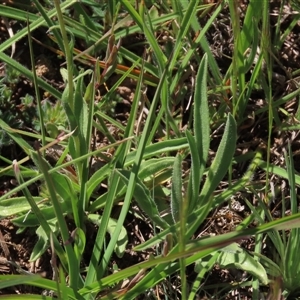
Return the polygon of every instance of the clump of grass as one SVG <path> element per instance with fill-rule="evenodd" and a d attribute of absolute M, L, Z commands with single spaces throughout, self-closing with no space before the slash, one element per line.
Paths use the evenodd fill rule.
<path fill-rule="evenodd" d="M 221 73 L 213 52 L 206 37 L 225 7 L 226 3 L 202 4 L 191 1 L 163 1 L 159 4 L 153 1 L 137 4 L 122 0 L 97 2 L 56 1 L 44 4 L 34 0 L 36 12 L 26 14 L 19 8 L 0 6 L 0 15 L 30 24 L 0 45 L 0 57 L 14 73 L 21 74 L 34 82 L 37 105 L 35 109 L 32 125 L 38 133 L 27 133 L 8 118 L 0 120 L 3 143 L 8 139 L 18 144 L 28 156 L 0 170 L 0 174 L 17 177 L 18 186 L 0 197 L 1 217 L 13 217 L 12 222 L 20 228 L 34 227 L 39 239 L 32 251 L 31 260 L 36 261 L 47 249 L 51 250 L 54 281 L 35 276 L 0 275 L 0 287 L 4 288 L 18 284 L 37 286 L 54 293 L 60 299 L 132 299 L 149 294 L 155 299 L 154 287 L 159 284 L 172 299 L 193 299 L 199 295 L 210 293 L 211 287 L 205 285 L 206 276 L 216 264 L 225 269 L 243 270 L 248 276 L 235 282 L 243 290 L 252 285 L 252 299 L 261 299 L 263 289 L 269 285 L 269 296 L 296 295 L 298 269 L 283 262 L 287 257 L 295 257 L 293 241 L 297 240 L 299 223 L 294 190 L 299 178 L 295 175 L 291 152 L 286 157 L 287 171 L 272 164 L 270 153 L 274 121 L 279 125 L 278 102 L 283 103 L 293 95 L 287 95 L 275 103 L 273 99 L 272 79 L 273 65 L 270 41 L 269 7 L 265 2 L 251 1 L 244 9 L 243 17 L 238 2 L 229 2 L 229 12 L 232 22 L 234 48 L 231 63 L 225 73 Z M 64 80 L 63 92 L 58 91 L 42 78 L 37 78 L 35 73 L 6 55 L 3 51 L 28 34 L 30 46 L 34 30 L 42 28 L 52 32 L 48 40 L 38 42 L 67 61 L 61 70 Z M 253 177 L 258 168 L 265 172 L 266 181 L 262 189 L 265 197 L 257 208 L 245 197 L 244 202 L 250 214 L 232 231 L 214 236 L 198 236 L 200 230 L 217 207 L 226 205 L 238 193 L 247 193 L 260 198 Z M 130 236 L 124 225 L 129 216 L 141 219 L 153 228 L 152 237 L 129 250 L 136 252 L 156 250 L 155 256 L 149 254 L 147 259 L 117 272 L 115 259 L 127 255 Z M 238 142 L 249 114 L 262 118 L 268 109 L 265 152 L 261 147 L 238 156 Z M 275 220 L 270 211 L 270 173 L 290 180 L 293 213 Z M 134 95 L 126 122 L 111 116 L 107 109 L 114 94 L 127 78 L 135 79 Z M 129 35 L 141 37 L 145 50 L 142 58 L 119 43 Z M 277 265 L 261 254 L 266 234 L 278 246 L 279 260 Z M 249 100 L 259 88 L 266 96 L 266 105 L 257 111 L 249 111 Z M 212 287 L 220 296 L 239 289 L 229 284 L 220 287 L 216 284 Z M 250 237 L 256 241 L 251 253 L 240 246 L 240 241 Z M 38 195 L 32 196 L 27 186 L 40 180 L 43 184 Z M 46 152 L 55 148 L 61 150 L 54 164 L 49 163 Z M 106 138 L 106 144 L 99 147 L 92 137 L 95 130 Z M 179 275 L 180 285 L 174 294 L 169 287 L 174 275 Z M 247 171 L 239 178 L 235 176 L 240 162 L 249 164 Z M 87 247 L 90 237 L 89 224 L 96 226 L 95 239 L 91 248 Z M 54 104 L 40 97 L 39 88 L 57 100 Z M 20 101 L 29 108 L 32 103 L 33 96 L 27 95 Z M 195 264 L 193 282 L 188 281 L 187 269 Z M 280 231 L 292 228 L 290 238 L 282 239 Z M 101 160 L 100 168 L 90 172 L 95 160 Z M 28 137 L 43 141 L 41 145 L 28 143 Z M 282 278 L 282 285 L 275 292 L 275 281 Z M 77 50 L 82 41 L 87 39 L 86 49 Z M 12 95 L 3 85 L 3 94 Z M 34 66 L 34 55 L 31 47 L 31 61 Z M 100 56 L 96 60 L 92 55 L 91 50 Z M 35 169 L 25 163 L 30 159 Z M 219 189 L 226 180 L 226 188 Z M 23 196 L 13 197 L 19 191 Z M 262 26 L 252 26 L 254 21 Z"/>

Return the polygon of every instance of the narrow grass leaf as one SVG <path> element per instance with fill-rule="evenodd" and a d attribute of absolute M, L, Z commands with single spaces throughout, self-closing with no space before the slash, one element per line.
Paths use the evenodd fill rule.
<path fill-rule="evenodd" d="M 205 35 L 211 26 L 214 21 L 220 13 L 223 7 L 224 2 L 220 2 L 222 3 L 215 9 L 203 28 L 201 30 L 194 42 L 195 46 L 190 48 L 185 55 L 178 70 L 173 78 L 173 80 L 170 86 L 170 92 L 173 93 L 176 89 L 181 78 L 183 72 L 190 63 L 191 59 L 195 54 L 196 45 L 201 44 L 204 53 L 207 53 L 209 59 L 210 67 L 214 75 L 217 84 L 221 84 L 221 77 L 218 65 L 213 57 L 213 55 L 207 42 L 205 44 L 206 47 L 203 47 L 203 41 L 205 41 Z"/>
<path fill-rule="evenodd" d="M 49 13 L 45 10 L 39 0 L 33 0 L 34 4 L 41 15 L 47 24 L 49 28 L 52 28 L 51 33 L 52 34 L 55 36 L 57 42 L 61 49 L 63 49 L 63 42 L 60 34 L 58 29 L 53 27 L 55 24 L 53 20 L 49 17 Z"/>
<path fill-rule="evenodd" d="M 89 108 L 85 100 L 84 89 L 84 77 L 80 74 L 75 84 L 74 99 L 74 114 L 77 123 L 78 135 L 74 137 L 73 142 L 74 146 L 72 158 L 80 157 L 88 153 L 90 148 L 90 141 L 92 133 L 93 105 L 94 105 L 93 100 L 95 98 L 89 99 Z M 78 179 L 80 186 L 80 193 L 78 201 L 76 204 L 79 219 L 76 225 L 81 228 L 83 225 L 84 212 L 87 208 L 88 204 L 87 191 L 87 184 L 89 173 L 89 165 L 90 157 L 85 157 L 87 158 L 77 163 L 76 162 L 76 167 Z M 95 87 L 94 77 L 93 75 L 90 84 L 88 88 L 89 97 L 94 97 L 95 93 Z"/>
<path fill-rule="evenodd" d="M 248 56 L 246 57 L 243 68 L 241 71 L 242 72 L 246 74 L 249 71 L 253 64 L 256 56 L 257 56 L 258 47 L 259 39 L 259 32 L 257 27 L 255 26 L 251 26 L 251 27 L 253 30 L 253 39 L 252 44 L 250 48 L 250 52 Z M 257 19 L 254 17 L 252 17 L 251 24 L 256 23 L 257 23 Z M 244 23 L 245 25 L 246 23 L 246 19 Z M 249 7 L 247 11 L 247 12 L 249 11 Z M 245 46 L 244 48 L 246 49 Z M 247 30 L 249 30 L 248 28 Z"/>
<path fill-rule="evenodd" d="M 60 202 L 56 194 L 55 181 L 55 176 L 51 176 L 48 172 L 48 167 L 46 163 L 39 153 L 38 154 L 39 166 L 42 173 L 43 173 L 53 207 L 57 218 L 61 233 L 62 238 L 65 244 L 69 238 L 69 234 L 67 225 L 61 207 Z M 78 275 L 79 273 L 79 267 L 80 261 L 76 260 L 75 256 L 74 251 L 71 245 L 68 245 L 65 247 L 68 261 L 68 273 L 70 277 L 70 284 L 73 288 L 77 288 L 79 279 Z M 56 240 L 54 237 L 54 243 Z"/>
<path fill-rule="evenodd" d="M 4 14 L 8 14 L 13 20 L 16 16 L 20 16 L 20 20 L 27 21 L 27 14 L 29 17 L 29 21 L 33 21 L 32 22 L 29 26 L 31 32 L 40 27 L 45 25 L 46 22 L 44 18 L 33 14 L 27 13 L 25 15 L 23 10 L 16 10 L 11 13 L 12 12 L 12 8 L 5 5 L 0 5 L 0 15 Z M 19 31 L 16 32 L 11 38 L 4 41 L 0 46 L 0 54 L 1 54 L 14 43 L 27 36 L 27 30 L 29 30 L 25 27 Z M 72 0 L 61 3 L 60 7 L 63 12 L 65 10 L 74 4 L 78 0 Z M 56 17 L 57 13 L 56 9 L 54 8 L 49 11 L 48 12 L 48 18 L 51 18 Z"/>
<path fill-rule="evenodd" d="M 122 208 L 123 214 L 122 218 L 119 218 L 115 229 L 111 237 L 111 239 L 105 252 L 103 260 L 99 263 L 100 255 L 104 245 L 104 238 L 106 229 L 108 225 L 112 209 L 120 184 L 120 177 L 111 172 L 109 179 L 109 189 L 105 203 L 105 206 L 102 218 L 101 225 L 98 230 L 97 237 L 97 242 L 94 247 L 93 251 L 94 257 L 90 264 L 85 283 L 87 285 L 94 281 L 97 278 L 101 278 L 105 272 L 109 261 L 114 249 L 118 242 L 118 237 L 122 229 L 126 214 L 129 207 L 129 202 Z M 132 106 L 132 113 L 128 124 L 125 130 L 125 135 L 131 135 L 134 129 L 134 117 L 136 112 L 137 112 L 143 76 L 143 72 L 141 72 L 137 83 L 136 92 L 134 98 L 134 103 Z M 126 144 L 121 146 L 116 152 L 114 162 L 113 160 L 114 167 L 123 167 L 127 153 L 130 149 L 131 141 L 129 138 Z M 134 184 L 130 183 L 128 187 L 130 189 L 134 189 Z"/>
<path fill-rule="evenodd" d="M 127 125 L 124 131 L 124 138 L 129 137 L 134 135 L 135 126 L 136 122 L 135 120 L 138 115 L 139 104 L 141 100 L 141 97 L 143 97 L 142 84 L 143 78 L 144 62 L 142 65 L 142 70 L 140 74 L 139 79 L 137 83 L 136 90 L 132 103 L 131 109 L 128 120 Z M 116 154 L 117 159 L 118 157 L 118 165 L 121 166 L 125 163 L 127 153 L 131 152 L 130 151 L 132 141 L 130 140 L 117 149 Z M 117 88 L 117 86 L 114 87 Z"/>
<path fill-rule="evenodd" d="M 69 166 L 72 165 L 78 161 L 83 160 L 94 155 L 97 156 L 101 155 L 102 152 L 108 149 L 116 147 L 122 143 L 128 140 L 132 139 L 132 137 L 131 137 L 109 145 L 107 145 L 96 150 L 88 153 L 76 159 L 74 159 L 63 164 L 52 168 L 49 170 L 49 174 L 52 174 L 56 172 L 61 170 L 61 169 Z M 0 197 L 0 201 L 7 198 L 12 195 L 33 183 L 43 178 L 43 174 L 40 174 L 36 176 L 17 186 L 13 189 L 9 191 L 4 195 Z M 73 187 L 74 187 L 75 191 L 79 191 L 79 187 L 76 184 L 72 183 Z M 26 157 L 26 158 L 20 161 L 28 161 L 29 157 Z M 67 136 L 69 136 L 73 133 L 71 133 Z M 10 170 L 12 168 L 10 167 L 9 167 Z M 53 143 L 56 144 L 57 142 Z"/>
<path fill-rule="evenodd" d="M 5 287 L 20 285 L 20 284 L 38 287 L 47 290 L 57 292 L 57 285 L 55 281 L 43 278 L 39 275 L 34 275 L 36 274 L 30 275 L 29 274 L 23 275 L 9 275 L 0 275 L 0 289 L 2 289 L 2 286 Z M 66 287 L 67 292 L 68 296 L 68 299 L 73 300 L 81 300 L 85 299 L 77 292 L 69 287 Z M 46 296 L 36 295 L 39 298 L 34 298 L 35 295 L 28 295 L 33 298 L 24 298 L 26 299 L 47 299 Z M 19 295 L 12 295 L 12 297 L 18 297 L 15 299 L 22 299 L 27 296 L 23 294 Z M 5 295 L 3 299 L 8 299 L 8 295 Z M 53 300 L 53 297 L 48 297 Z"/>
<path fill-rule="evenodd" d="M 28 40 L 30 52 L 31 65 L 33 78 L 33 82 L 35 91 L 35 95 L 37 103 L 39 119 L 40 123 L 40 129 L 42 137 L 42 146 L 45 146 L 46 142 L 45 137 L 46 139 L 46 132 L 44 118 L 44 112 L 42 109 L 41 96 L 38 87 L 36 69 L 34 55 L 33 50 L 31 33 L 29 29 L 29 23 L 27 19 L 28 36 Z"/>
<path fill-rule="evenodd" d="M 26 198 L 27 197 L 16 197 L 9 199 L 0 201 L 0 218 L 2 218 L 22 213 L 23 212 L 29 211 L 31 207 Z M 38 206 L 39 204 L 42 206 L 46 204 L 40 201 L 44 199 L 41 197 L 32 197 L 32 198 L 36 203 Z"/>
<path fill-rule="evenodd" d="M 32 146 L 29 145 L 19 134 L 15 133 L 14 129 L 13 129 L 6 123 L 1 119 L 0 120 L 0 126 L 10 137 L 12 139 L 16 142 L 27 155 L 29 155 L 33 149 Z"/>
<path fill-rule="evenodd" d="M 108 183 L 109 187 L 106 199 L 103 213 L 100 225 L 97 232 L 96 241 L 93 248 L 93 255 L 90 261 L 88 271 L 85 282 L 86 286 L 90 284 L 96 280 L 98 280 L 102 277 L 106 270 L 106 266 L 110 259 L 110 256 L 113 252 L 118 240 L 119 236 L 115 239 L 113 243 L 109 243 L 108 247 L 105 249 L 105 253 L 109 256 L 106 261 L 101 264 L 100 256 L 105 246 L 105 236 L 111 216 L 111 213 L 116 195 L 118 190 L 119 182 L 119 176 L 114 176 L 112 172 L 108 179 Z M 119 234 L 123 228 L 123 226 L 119 230 Z"/>
<path fill-rule="evenodd" d="M 174 46 L 174 50 L 170 64 L 170 69 L 174 69 L 175 66 L 179 59 L 178 58 L 180 54 L 180 53 L 183 49 L 183 43 L 186 38 L 188 34 L 189 28 L 190 30 L 192 20 L 195 15 L 199 1 L 200 0 L 195 0 L 197 1 L 190 1 L 187 6 L 186 11 L 183 12 L 184 16 L 181 22 L 179 20 L 179 29 L 176 35 L 176 42 Z M 178 8 L 179 11 L 182 8 Z"/>
<path fill-rule="evenodd" d="M 116 244 L 115 245 L 114 250 L 116 254 L 121 259 L 123 255 L 126 249 L 126 248 L 128 241 L 128 235 L 126 230 L 123 226 Z M 93 223 L 98 226 L 102 225 L 101 221 L 102 217 L 96 214 L 89 214 L 87 218 Z M 114 232 L 115 228 L 117 224 L 116 220 L 109 218 L 108 227 L 107 225 L 106 231 L 112 236 Z"/>
<path fill-rule="evenodd" d="M 167 271 L 166 270 L 164 263 L 168 262 L 168 267 L 167 272 L 174 265 L 169 263 L 181 257 L 187 257 L 187 265 L 193 263 L 197 260 L 208 255 L 214 251 L 239 240 L 251 237 L 253 235 L 267 232 L 274 229 L 289 229 L 290 224 L 295 222 L 294 226 L 300 227 L 299 216 L 300 218 L 300 212 L 298 214 L 282 218 L 282 219 L 270 222 L 259 226 L 255 228 L 249 228 L 231 232 L 228 233 L 192 241 L 187 245 L 184 253 L 179 253 L 175 251 L 170 252 L 166 257 L 157 257 L 125 269 L 101 279 L 100 282 L 96 282 L 78 291 L 82 295 L 93 292 L 98 292 L 106 286 L 108 286 L 125 278 L 138 273 L 140 269 L 144 268 L 146 269 L 155 266 L 163 266 L 163 269 L 159 271 L 163 273 Z M 145 277 L 140 281 L 142 281 L 146 278 L 149 282 L 148 287 L 151 286 L 151 282 L 155 284 L 155 281 L 159 275 L 156 269 L 156 276 L 152 275 L 153 280 L 149 277 Z M 164 274 L 161 275 L 160 280 L 165 278 Z M 178 264 L 174 271 L 178 270 Z M 191 255 L 196 252 L 198 254 Z M 192 255 L 191 258 L 187 256 Z"/>
<path fill-rule="evenodd" d="M 144 33 L 148 41 L 150 46 L 154 53 L 160 70 L 160 74 L 162 74 L 166 65 L 167 59 L 160 46 L 156 38 L 155 32 L 153 27 L 151 18 L 148 13 L 148 9 L 146 13 L 141 12 L 141 16 L 143 27 L 142 25 L 141 29 Z M 140 7 L 144 8 L 146 4 L 142 3 L 141 2 Z"/>
<path fill-rule="evenodd" d="M 21 73 L 31 81 L 33 81 L 33 73 L 25 67 L 23 66 L 13 59 L 12 59 L 4 53 L 0 52 L 0 61 L 2 61 L 4 62 L 15 69 L 16 70 Z M 41 78 L 39 77 L 38 76 L 37 81 L 40 87 L 47 91 L 56 98 L 59 99 L 61 98 L 61 93 L 54 88 Z"/>
<path fill-rule="evenodd" d="M 24 187 L 23 190 L 22 190 L 26 198 L 30 205 L 32 210 L 37 218 L 40 224 L 47 235 L 49 240 L 50 235 L 52 231 L 48 223 L 41 212 L 36 203 L 33 199 L 31 194 L 27 187 Z M 67 264 L 64 251 L 63 250 L 57 239 L 55 237 L 54 242 L 55 248 L 59 256 L 64 267 L 67 268 Z M 23 179 L 16 161 L 15 160 L 13 164 L 16 177 L 19 183 L 19 184 L 23 183 Z"/>
<path fill-rule="evenodd" d="M 173 167 L 172 185 L 171 194 L 171 211 L 174 222 L 175 223 L 177 223 L 180 219 L 181 213 L 182 207 L 183 209 L 182 184 L 182 158 L 180 154 L 178 154 L 175 159 Z"/>
<path fill-rule="evenodd" d="M 200 161 L 199 152 L 194 136 L 187 130 L 186 132 L 186 136 L 189 143 L 190 152 L 191 156 L 191 170 L 189 178 L 188 187 L 188 192 L 189 210 L 191 213 L 194 209 L 198 199 L 199 195 L 199 191 L 201 178 L 200 174 L 201 170 L 201 165 Z"/>
<path fill-rule="evenodd" d="M 36 21 L 38 17 L 35 14 L 28 12 L 25 14 L 24 15 L 24 10 L 5 5 L 6 4 L 0 4 L 0 9 L 1 15 L 2 17 L 6 17 L 17 20 L 26 22 L 28 17 L 30 22 Z"/>
<path fill-rule="evenodd" d="M 109 243 L 108 247 L 111 247 L 105 253 L 102 261 L 100 265 L 101 272 L 106 269 L 107 264 L 110 259 L 112 252 L 112 247 L 116 242 L 119 233 L 124 223 L 134 193 L 136 182 L 138 178 L 138 174 L 141 162 L 144 157 L 143 156 L 144 150 L 146 146 L 150 129 L 151 128 L 155 113 L 160 97 L 161 90 L 166 78 L 167 71 L 165 70 L 160 79 L 160 81 L 152 101 L 140 140 L 130 175 L 128 183 L 128 187 L 125 195 L 123 204 L 116 228 L 112 238 Z M 141 80 L 141 77 L 138 79 Z"/>
<path fill-rule="evenodd" d="M 183 189 L 182 180 L 182 158 L 181 154 L 177 154 L 174 162 L 173 171 L 172 181 L 171 196 L 171 211 L 174 223 L 179 222 L 178 243 L 179 251 L 184 251 L 185 247 L 186 239 L 186 224 L 187 210 L 188 210 L 187 206 L 186 196 L 182 197 L 182 187 Z M 182 299 L 186 299 L 187 293 L 187 286 L 185 270 L 186 267 L 185 260 L 182 258 L 179 259 L 180 267 L 180 273 L 181 281 L 182 289 L 181 287 L 182 295 Z"/>
<path fill-rule="evenodd" d="M 300 228 L 291 228 L 291 229 L 285 251 L 285 257 L 283 258 L 284 270 L 284 280 L 285 288 L 291 293 L 300 289 L 299 280 L 300 271 L 300 267 L 297 262 L 299 255 L 298 251 L 295 249 L 298 249 L 300 241 Z M 298 211 L 298 202 L 296 193 L 295 178 L 295 169 L 293 159 L 293 155 L 290 144 L 289 142 L 288 149 L 288 156 L 285 152 L 285 157 L 287 169 L 288 177 L 290 188 L 290 192 L 291 210 L 292 214 L 296 214 Z"/>
<path fill-rule="evenodd" d="M 0 296 L 0 299 L 17 300 L 23 299 L 28 300 L 36 300 L 34 299 L 41 300 L 50 300 L 57 299 L 50 296 L 44 296 L 32 294 L 20 294 L 18 295 L 8 295 Z"/>
<path fill-rule="evenodd" d="M 38 279 L 41 276 L 37 275 L 32 274 L 30 277 L 27 273 L 27 275 L 6 275 L 6 277 L 5 278 L 3 274 L 0 282 L 0 289 L 4 289 L 8 287 L 17 286 L 25 283 L 29 283 Z M 7 295 L 3 298 L 7 299 Z"/>
<path fill-rule="evenodd" d="M 191 287 L 191 291 L 189 295 L 188 300 L 194 300 L 196 297 L 197 292 L 201 289 L 201 283 L 204 278 L 205 278 L 205 274 L 211 270 L 214 266 L 216 262 L 219 255 L 220 254 L 216 251 L 210 255 L 202 259 L 195 263 L 195 267 L 194 269 L 198 274 Z"/>
<path fill-rule="evenodd" d="M 158 142 L 147 146 L 145 149 L 143 157 L 144 159 L 153 157 L 168 152 L 182 150 L 188 147 L 188 145 L 186 137 L 182 137 L 184 138 L 178 138 L 170 140 Z M 137 150 L 134 150 L 127 155 L 125 163 L 125 166 L 129 166 L 133 163 L 137 153 Z"/>
<path fill-rule="evenodd" d="M 112 171 L 112 167 L 109 163 L 105 165 L 97 170 L 89 179 L 87 183 L 87 198 L 89 199 L 94 191 L 98 189 L 96 188 L 99 188 L 102 181 L 109 176 L 110 172 Z M 89 210 L 91 209 L 93 210 L 90 205 Z"/>

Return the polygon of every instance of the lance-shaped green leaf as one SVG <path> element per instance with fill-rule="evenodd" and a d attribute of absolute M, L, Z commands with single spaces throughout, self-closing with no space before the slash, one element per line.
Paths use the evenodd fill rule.
<path fill-rule="evenodd" d="M 208 199 L 217 187 L 220 182 L 224 177 L 227 172 L 232 160 L 233 155 L 235 151 L 237 135 L 236 130 L 236 123 L 232 115 L 229 113 L 227 120 L 223 136 L 221 140 L 220 144 L 215 157 L 209 169 L 206 180 L 200 195 L 200 205 L 205 204 L 205 199 Z"/>
<path fill-rule="evenodd" d="M 209 136 L 210 132 L 209 127 L 209 111 L 207 99 L 207 57 L 205 54 L 200 65 L 196 80 L 195 92 L 194 101 L 194 127 L 195 139 L 198 151 L 199 151 L 200 165 L 201 170 L 200 175 L 203 173 L 207 159 L 209 148 L 210 139 Z"/>
<path fill-rule="evenodd" d="M 241 248 L 236 242 L 227 246 L 220 250 L 220 255 L 218 259 L 218 263 L 219 263 L 221 268 L 236 268 L 247 272 L 259 279 L 264 285 L 268 285 L 268 277 L 265 268 L 261 265 L 259 261 L 257 260 L 244 249 Z"/>
<path fill-rule="evenodd" d="M 197 74 L 196 81 L 194 101 L 194 139 L 187 131 L 186 133 L 188 140 L 191 152 L 192 165 L 191 166 L 191 174 L 189 182 L 188 190 L 189 198 L 190 203 L 189 204 L 190 209 L 193 209 L 195 206 L 198 198 L 201 178 L 202 178 L 204 170 L 206 166 L 210 142 L 209 113 L 207 98 L 207 57 L 208 56 L 204 55 L 202 60 Z"/>

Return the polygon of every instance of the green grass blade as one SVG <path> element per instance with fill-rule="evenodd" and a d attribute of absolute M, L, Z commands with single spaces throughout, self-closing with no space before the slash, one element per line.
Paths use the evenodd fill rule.
<path fill-rule="evenodd" d="M 52 176 L 48 173 L 48 166 L 41 156 L 42 155 L 38 154 L 39 168 L 43 174 L 48 189 L 55 214 L 58 221 L 59 226 L 62 238 L 65 245 L 66 254 L 68 262 L 68 273 L 70 277 L 70 285 L 75 291 L 78 287 L 79 281 L 79 266 L 81 258 L 75 256 L 74 250 L 71 244 L 68 242 L 70 237 L 69 232 L 64 216 L 59 199 L 58 198 L 56 192 L 59 188 L 61 193 L 64 197 L 67 191 L 70 186 L 66 184 L 62 183 L 62 177 Z M 56 240 L 53 233 L 54 243 Z M 62 186 L 59 185 L 62 184 Z"/>
<path fill-rule="evenodd" d="M 119 184 L 119 177 L 111 175 L 109 181 L 109 189 L 107 199 L 105 203 L 105 207 L 98 230 L 95 244 L 93 248 L 93 254 L 89 266 L 88 271 L 85 282 L 85 286 L 87 286 L 93 282 L 97 279 L 98 280 L 102 278 L 104 273 L 105 273 L 107 264 L 110 258 L 108 257 L 108 260 L 101 262 L 100 260 L 100 256 L 103 250 L 105 250 L 106 257 L 111 255 L 116 244 L 118 239 L 114 242 L 109 244 L 106 249 L 104 248 L 105 236 L 111 214 L 112 209 L 116 195 L 118 189 L 117 188 Z M 118 237 L 122 229 L 122 226 L 119 230 L 117 237 Z"/>
<path fill-rule="evenodd" d="M 32 68 L 33 81 L 35 90 L 35 95 L 37 100 L 38 112 L 39 115 L 42 139 L 42 146 L 45 146 L 46 144 L 46 135 L 44 119 L 44 113 L 42 109 L 41 100 L 40 94 L 38 89 L 37 76 L 35 70 L 35 62 L 34 58 L 32 42 L 31 33 L 28 27 L 28 40 L 30 52 L 30 56 Z M 28 22 L 27 21 L 27 26 L 28 26 Z"/>
<path fill-rule="evenodd" d="M 40 276 L 35 274 L 31 275 L 27 274 L 28 275 L 0 275 L 0 281 L 3 285 L 10 286 L 15 286 L 20 284 L 38 287 L 44 289 L 51 290 L 55 292 L 57 291 L 57 285 L 55 281 L 47 279 L 45 279 Z M 83 300 L 82 296 L 72 289 L 68 287 L 66 287 L 67 292 L 70 300 Z M 9 297 L 16 297 L 16 299 L 24 299 L 23 297 L 26 297 L 26 294 L 21 294 L 19 295 L 5 295 L 4 294 L 3 299 L 12 299 Z M 40 298 L 30 298 L 30 297 L 34 297 L 34 295 L 29 295 L 29 297 L 25 299 L 47 299 L 46 296 L 36 295 L 36 296 Z M 48 298 L 53 299 L 53 296 Z"/>
<path fill-rule="evenodd" d="M 261 225 L 255 228 L 245 229 L 207 238 L 192 241 L 188 244 L 184 253 L 180 253 L 175 251 L 166 256 L 161 256 L 141 263 L 120 271 L 111 275 L 78 291 L 82 295 L 93 292 L 98 292 L 103 288 L 135 274 L 137 274 L 139 270 L 149 268 L 153 266 L 157 266 L 155 273 L 156 275 L 148 273 L 149 276 L 145 276 L 135 287 L 135 291 L 129 291 L 126 295 L 130 298 L 131 293 L 141 292 L 155 284 L 160 280 L 165 278 L 164 270 L 166 270 L 164 263 L 168 263 L 170 270 L 174 265 L 169 263 L 181 257 L 186 257 L 195 253 L 197 254 L 187 258 L 187 265 L 188 265 L 220 248 L 230 244 L 241 239 L 257 234 L 265 233 L 271 230 L 282 230 L 290 227 L 295 228 L 300 227 L 300 213 L 293 215 Z M 160 271 L 159 269 L 160 265 L 164 267 Z M 178 270 L 178 265 L 173 271 Z"/>
<path fill-rule="evenodd" d="M 159 212 L 157 208 L 157 206 L 149 191 L 139 178 L 138 177 L 134 191 L 134 197 L 139 206 L 156 225 L 164 229 L 165 229 L 169 227 L 169 225 L 164 219 L 160 217 Z M 129 181 L 130 176 L 130 172 L 128 171 L 120 170 L 122 171 L 117 171 L 117 172 L 125 184 L 125 186 L 127 186 Z"/>
<path fill-rule="evenodd" d="M 179 29 L 176 35 L 176 41 L 174 47 L 172 58 L 170 62 L 170 69 L 173 70 L 178 60 L 178 55 L 179 57 L 181 50 L 182 52 L 183 44 L 184 40 L 188 34 L 188 32 L 190 29 L 192 20 L 197 10 L 197 6 L 199 2 L 199 0 L 195 0 L 197 1 L 190 1 L 185 12 L 182 21 L 177 25 L 179 25 Z M 181 8 L 177 9 L 180 10 Z"/>
<path fill-rule="evenodd" d="M 50 235 L 53 234 L 53 233 L 49 225 L 41 212 L 41 211 L 37 205 L 37 204 L 31 195 L 27 187 L 23 187 L 23 192 L 26 198 L 29 203 L 31 208 L 35 215 L 38 219 L 44 231 L 47 235 L 48 236 L 48 240 L 50 240 Z M 54 237 L 54 245 L 58 255 L 60 258 L 61 262 L 66 270 L 68 265 L 65 256 L 65 254 L 60 244 L 55 236 Z M 18 164 L 15 160 L 14 165 L 14 169 L 16 178 L 20 185 L 24 182 L 22 175 L 19 169 Z"/>
<path fill-rule="evenodd" d="M 26 27 L 16 33 L 13 37 L 3 42 L 0 46 L 0 52 L 1 54 L 14 43 L 18 41 L 22 38 L 27 36 L 27 31 L 28 29 Z M 12 17 L 12 15 L 12 14 L 17 13 L 16 14 L 13 18 L 16 16 L 20 16 L 25 23 L 27 20 L 27 14 L 24 14 L 24 11 L 12 12 L 10 7 L 4 5 L 0 5 L 0 15 L 5 15 L 5 13 L 9 15 L 8 16 Z M 35 18 L 29 26 L 31 32 L 40 27 L 40 26 L 44 26 L 46 22 L 44 18 L 42 17 L 35 16 Z M 69 0 L 71 1 L 66 1 L 61 4 L 60 9 L 63 11 L 67 9 L 75 3 L 78 1 L 74 0 Z M 56 9 L 53 9 L 48 12 L 48 18 L 52 18 L 56 16 L 57 12 Z M 29 21 L 34 18 L 34 14 L 29 14 Z"/>
<path fill-rule="evenodd" d="M 299 254 L 297 250 L 299 246 L 300 240 L 300 232 L 299 228 L 295 228 L 291 230 L 286 247 L 285 252 L 285 256 L 283 260 L 284 268 L 284 281 L 286 290 L 290 293 L 296 292 L 300 289 L 298 278 L 299 280 L 300 269 L 299 264 L 295 263 L 298 260 Z M 292 214 L 296 214 L 298 211 L 298 204 L 296 192 L 295 179 L 295 169 L 293 159 L 293 155 L 290 144 L 289 142 L 288 149 L 288 156 L 286 153 L 285 155 L 287 170 L 290 188 L 290 192 L 291 210 Z"/>
<path fill-rule="evenodd" d="M 188 205 L 189 207 L 189 212 L 193 211 L 197 202 L 199 195 L 200 184 L 202 175 L 201 170 L 203 174 L 204 168 L 201 168 L 201 166 L 205 167 L 205 163 L 201 165 L 199 152 L 194 136 L 187 130 L 186 132 L 186 136 L 189 143 L 190 152 L 191 156 L 191 171 L 188 184 L 188 188 L 187 195 L 189 203 Z"/>
<path fill-rule="evenodd" d="M 59 35 L 59 30 L 56 28 L 54 28 L 55 24 L 53 20 L 52 21 L 50 16 L 49 18 L 49 12 L 47 15 L 47 13 L 41 4 L 40 1 L 34 0 L 34 3 L 40 14 L 46 22 L 49 28 L 53 28 L 50 33 L 54 35 L 57 42 L 60 47 L 60 48 L 63 52 L 63 43 L 60 33 Z"/>
<path fill-rule="evenodd" d="M 211 26 L 213 22 L 220 13 L 222 9 L 223 5 L 223 1 L 222 4 L 217 7 L 214 11 L 212 15 L 207 22 L 205 26 L 201 29 L 200 33 L 197 37 L 192 47 L 188 50 L 183 59 L 180 66 L 179 65 L 178 71 L 173 78 L 173 79 L 170 85 L 170 92 L 172 93 L 175 91 L 182 76 L 183 72 L 190 62 L 195 53 L 196 45 L 204 43 L 205 35 L 208 30 Z M 216 63 L 208 47 L 206 47 L 202 50 L 208 55 L 208 61 L 210 69 L 214 72 L 214 77 L 217 83 L 217 84 L 221 84 L 221 78 L 219 70 L 219 68 Z M 205 44 L 208 46 L 207 43 Z"/>
<path fill-rule="evenodd" d="M 181 155 L 177 155 L 173 166 L 172 186 L 171 193 L 171 212 L 173 219 L 174 223 L 176 223 L 180 221 L 182 216 L 184 216 L 180 214 L 184 212 L 182 211 L 183 207 L 182 186 L 182 159 Z"/>
<path fill-rule="evenodd" d="M 16 61 L 8 56 L 0 50 L 0 61 L 4 62 L 15 69 L 16 70 L 21 73 L 30 80 L 32 81 L 34 80 L 33 73 L 25 67 L 20 64 Z M 38 77 L 37 80 L 38 85 L 43 89 L 47 91 L 57 99 L 61 99 L 61 93 L 42 79 Z M 0 47 L 1 49 L 1 44 Z"/>

